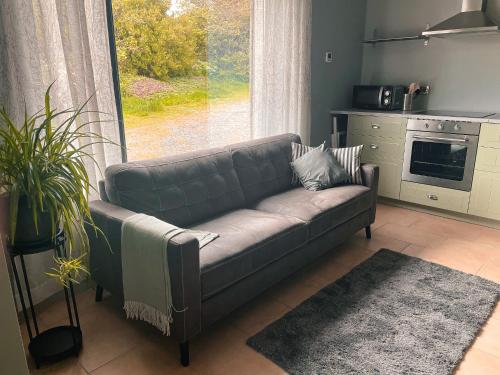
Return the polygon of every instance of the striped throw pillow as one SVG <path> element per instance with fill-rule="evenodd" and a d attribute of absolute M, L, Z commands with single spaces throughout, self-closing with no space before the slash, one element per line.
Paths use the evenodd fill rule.
<path fill-rule="evenodd" d="M 362 185 L 363 184 L 360 166 L 361 166 L 360 157 L 363 149 L 363 145 L 345 148 L 329 148 L 333 155 L 339 163 L 347 172 L 350 175 L 352 184 Z"/>
<path fill-rule="evenodd" d="M 299 158 L 303 156 L 307 153 L 317 148 L 322 150 L 323 152 L 325 145 L 325 143 L 321 144 L 321 145 L 316 147 L 308 146 L 301 144 L 293 142 L 291 142 L 292 153 L 292 157 L 291 161 L 292 163 Z M 298 177 L 292 169 L 292 180 L 291 182 L 292 186 L 298 186 L 300 185 L 300 181 Z"/>

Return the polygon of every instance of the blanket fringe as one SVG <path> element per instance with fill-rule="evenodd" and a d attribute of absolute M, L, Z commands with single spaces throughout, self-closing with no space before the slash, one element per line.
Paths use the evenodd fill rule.
<path fill-rule="evenodd" d="M 162 332 L 165 335 L 170 335 L 170 325 L 173 321 L 172 314 L 172 308 L 170 305 L 168 308 L 167 314 L 166 314 L 151 306 L 137 301 L 125 301 L 124 305 L 124 309 L 126 313 L 127 318 L 130 319 L 142 320 L 152 325 Z"/>

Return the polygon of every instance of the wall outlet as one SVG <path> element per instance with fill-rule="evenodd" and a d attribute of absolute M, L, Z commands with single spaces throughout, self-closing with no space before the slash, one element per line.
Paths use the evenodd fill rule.
<path fill-rule="evenodd" d="M 332 63 L 333 61 L 334 56 L 333 51 L 326 51 L 325 56 L 325 62 L 328 63 Z"/>

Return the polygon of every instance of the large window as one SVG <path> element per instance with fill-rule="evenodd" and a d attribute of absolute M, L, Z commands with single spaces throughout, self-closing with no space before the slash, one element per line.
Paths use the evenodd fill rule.
<path fill-rule="evenodd" d="M 169 155 L 242 141 L 250 138 L 249 71 L 250 0 L 113 0 L 113 10 L 117 53 L 123 106 L 125 134 L 129 160 L 139 160 Z"/>

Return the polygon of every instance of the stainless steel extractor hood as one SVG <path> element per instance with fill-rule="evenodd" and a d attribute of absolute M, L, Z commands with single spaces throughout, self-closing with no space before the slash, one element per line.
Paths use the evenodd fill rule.
<path fill-rule="evenodd" d="M 462 11 L 458 14 L 438 24 L 423 32 L 422 35 L 426 37 L 437 36 L 444 37 L 448 35 L 476 33 L 496 33 L 500 32 L 499 24 L 486 15 L 485 11 L 486 11 L 487 0 L 463 0 L 462 7 Z"/>

